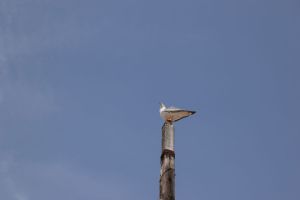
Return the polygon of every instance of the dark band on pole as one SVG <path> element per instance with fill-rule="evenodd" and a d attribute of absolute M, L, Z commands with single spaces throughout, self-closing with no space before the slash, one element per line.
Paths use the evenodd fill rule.
<path fill-rule="evenodd" d="M 175 158 L 175 152 L 171 150 L 165 149 L 164 149 L 162 153 L 160 159 L 161 157 L 161 163 L 164 157 L 168 157 L 171 158 L 171 157 Z"/>

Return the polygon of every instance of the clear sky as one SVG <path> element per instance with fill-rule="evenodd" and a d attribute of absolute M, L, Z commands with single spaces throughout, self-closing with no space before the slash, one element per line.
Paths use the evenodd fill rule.
<path fill-rule="evenodd" d="M 300 200 L 300 77 L 300 2 L 296 0 L 180 0 L 154 0 L 150 1 L 134 0 L 0 0 L 0 200 L 121 200 L 149 200 L 158 199 L 161 144 L 161 127 L 163 123 L 159 116 L 159 102 L 174 106 L 196 110 L 197 114 L 175 124 L 176 172 L 176 199 L 203 200 Z"/>

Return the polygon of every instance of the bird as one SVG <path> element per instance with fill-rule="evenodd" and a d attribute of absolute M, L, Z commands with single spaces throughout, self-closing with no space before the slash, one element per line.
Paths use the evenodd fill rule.
<path fill-rule="evenodd" d="M 160 115 L 162 119 L 166 122 L 175 122 L 184 118 L 192 115 L 196 113 L 196 111 L 192 111 L 184 109 L 182 109 L 174 107 L 167 107 L 162 103 L 160 103 Z"/>

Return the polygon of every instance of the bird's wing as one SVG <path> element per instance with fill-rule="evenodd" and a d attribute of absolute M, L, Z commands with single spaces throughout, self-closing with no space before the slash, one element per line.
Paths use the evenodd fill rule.
<path fill-rule="evenodd" d="M 181 119 L 189 116 L 194 114 L 195 112 L 196 111 L 182 110 L 184 109 L 174 108 L 169 108 L 164 111 L 167 112 L 173 115 L 173 121 L 177 121 Z"/>

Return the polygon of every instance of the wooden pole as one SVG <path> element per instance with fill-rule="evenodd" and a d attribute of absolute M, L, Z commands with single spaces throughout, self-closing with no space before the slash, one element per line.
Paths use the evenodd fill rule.
<path fill-rule="evenodd" d="M 175 161 L 174 140 L 174 127 L 172 123 L 173 122 L 165 122 L 162 128 L 162 149 L 161 160 L 160 181 L 160 200 L 175 200 Z"/>

